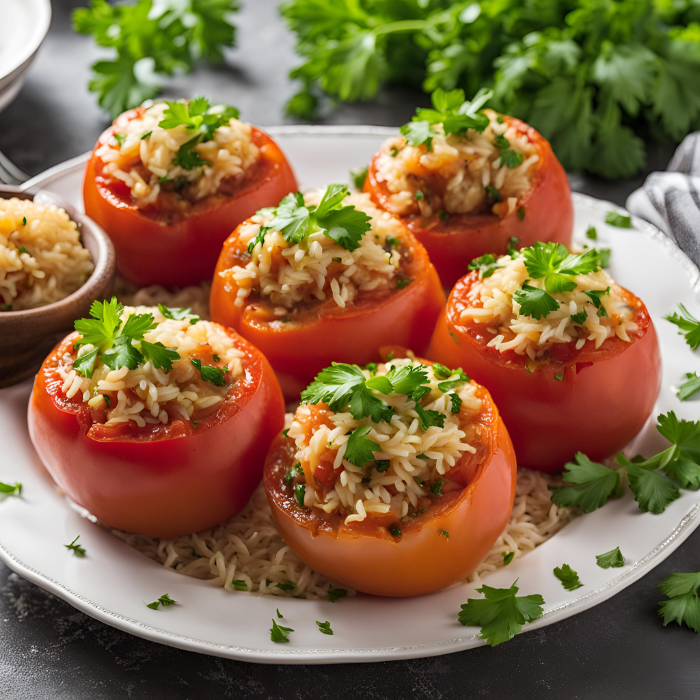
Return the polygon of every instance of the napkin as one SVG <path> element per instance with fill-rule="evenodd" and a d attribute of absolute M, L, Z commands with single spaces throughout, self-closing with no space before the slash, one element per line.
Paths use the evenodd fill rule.
<path fill-rule="evenodd" d="M 627 200 L 626 207 L 630 212 L 650 222 L 671 238 L 693 261 L 696 265 L 700 266 L 700 130 L 687 136 L 679 146 L 664 172 L 654 172 L 649 175 L 641 188 L 633 192 Z"/>

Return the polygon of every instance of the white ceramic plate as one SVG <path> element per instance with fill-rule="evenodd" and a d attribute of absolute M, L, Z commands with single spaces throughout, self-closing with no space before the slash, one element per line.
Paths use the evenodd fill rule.
<path fill-rule="evenodd" d="M 28 439 L 25 416 L 29 384 L 0 392 L 0 443 L 3 447 L 0 480 L 24 482 L 23 498 L 8 498 L 0 504 L 0 558 L 11 568 L 95 618 L 136 635 L 181 648 L 244 660 L 269 663 L 317 663 L 374 661 L 437 655 L 482 645 L 477 629 L 457 624 L 459 606 L 475 594 L 475 586 L 465 584 L 419 599 L 388 600 L 360 595 L 337 602 L 277 599 L 230 592 L 167 570 L 81 517 L 60 497 L 36 457 Z M 540 592 L 546 601 L 544 617 L 524 629 L 535 629 L 576 614 L 612 596 L 657 565 L 686 538 L 700 522 L 700 492 L 687 491 L 661 515 L 641 514 L 629 493 L 590 515 L 578 518 L 538 549 L 488 577 L 490 586 L 510 586 L 517 577 L 522 595 Z M 587 226 L 596 225 L 602 245 L 612 248 L 612 275 L 645 300 L 659 332 L 664 362 L 663 387 L 656 412 L 672 410 L 686 419 L 697 418 L 699 402 L 679 403 L 673 389 L 685 372 L 700 370 L 700 355 L 691 353 L 673 326 L 661 318 L 682 302 L 698 316 L 700 292 L 698 269 L 656 229 L 636 219 L 634 230 L 612 228 L 604 223 L 605 212 L 619 207 L 575 194 L 576 235 L 581 242 Z M 271 130 L 293 164 L 304 187 L 347 181 L 348 169 L 365 164 L 389 131 L 360 127 Z M 30 181 L 30 186 L 47 187 L 79 207 L 83 156 Z M 295 629 L 289 644 L 272 644 L 268 630 L 278 605 L 284 615 L 284 624 Z M 584 586 L 573 592 L 566 592 L 551 571 L 566 562 L 578 571 Z M 596 565 L 595 556 L 618 546 L 626 560 L 625 568 L 603 570 Z M 632 449 L 650 452 L 660 447 L 652 421 Z M 167 591 L 181 604 L 154 612 L 144 605 Z M 84 559 L 73 557 L 62 547 L 79 533 L 89 555 Z M 335 636 L 320 635 L 314 620 L 331 620 Z"/>
<path fill-rule="evenodd" d="M 5 90 L 12 83 L 19 79 L 31 62 L 48 31 L 51 18 L 51 0 L 0 0 L 0 91 Z"/>

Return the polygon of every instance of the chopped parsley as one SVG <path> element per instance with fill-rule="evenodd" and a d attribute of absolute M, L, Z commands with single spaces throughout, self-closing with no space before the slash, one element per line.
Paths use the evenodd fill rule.
<path fill-rule="evenodd" d="M 616 548 L 600 555 L 596 555 L 596 561 L 598 566 L 603 569 L 612 568 L 619 568 L 624 566 L 624 558 L 618 546 Z"/>
<path fill-rule="evenodd" d="M 177 601 L 173 599 L 166 593 L 158 598 L 157 600 L 149 604 L 146 604 L 147 607 L 151 609 L 156 610 L 161 606 L 166 607 L 177 604 Z"/>
<path fill-rule="evenodd" d="M 278 625 L 276 621 L 272 618 L 272 626 L 270 629 L 270 641 L 277 643 L 285 643 L 289 642 L 288 634 L 295 631 L 291 628 L 285 627 Z"/>
<path fill-rule="evenodd" d="M 462 605 L 457 620 L 464 626 L 481 626 L 480 637 L 486 640 L 487 644 L 494 646 L 509 640 L 520 631 L 525 623 L 534 621 L 542 616 L 545 602 L 541 595 L 517 596 L 519 589 L 514 585 L 517 581 L 509 588 L 495 588 L 485 585 L 476 590 L 485 596 L 481 599 L 468 599 L 467 603 Z"/>
<path fill-rule="evenodd" d="M 300 507 L 304 507 L 304 504 L 306 488 L 305 484 L 294 484 L 294 492 L 298 506 Z"/>
<path fill-rule="evenodd" d="M 276 614 L 278 619 L 282 619 L 283 617 L 283 616 L 280 612 L 278 608 L 276 610 Z"/>
<path fill-rule="evenodd" d="M 162 369 L 166 372 L 172 371 L 172 363 L 180 358 L 179 353 L 173 349 L 165 347 L 161 342 L 152 343 L 142 340 L 140 346 L 140 350 L 145 360 L 151 362 L 152 366 L 158 369 Z"/>
<path fill-rule="evenodd" d="M 617 213 L 619 212 L 611 211 L 606 214 L 605 223 L 615 227 L 624 228 L 633 228 L 631 217 L 628 215 L 624 215 Z"/>
<path fill-rule="evenodd" d="M 296 590 L 296 584 L 295 584 L 291 581 L 285 581 L 283 582 L 279 582 L 274 585 L 282 590 Z"/>
<path fill-rule="evenodd" d="M 350 173 L 351 180 L 355 187 L 358 191 L 362 191 L 367 175 L 369 167 L 365 166 L 363 167 L 351 170 Z"/>
<path fill-rule="evenodd" d="M 14 495 L 19 496 L 22 491 L 22 485 L 20 482 L 16 482 L 13 484 L 5 483 L 0 481 L 0 494 L 10 495 Z"/>
<path fill-rule="evenodd" d="M 400 247 L 400 239 L 394 236 L 387 236 L 385 240 L 386 244 L 388 245 L 390 249 L 392 249 Z"/>
<path fill-rule="evenodd" d="M 313 232 L 320 231 L 350 252 L 359 248 L 361 237 L 371 229 L 371 217 L 351 205 L 343 206 L 342 203 L 350 193 L 346 185 L 332 184 L 327 187 L 318 206 L 306 205 L 302 194 L 298 192 L 288 194 L 272 212 L 275 216 L 268 225 L 260 228 L 257 235 L 252 239 L 247 249 L 250 254 L 258 243 L 262 243 L 268 231 L 279 231 L 287 243 L 298 244 Z"/>
<path fill-rule="evenodd" d="M 525 217 L 525 210 L 523 206 L 521 206 L 517 209 L 516 214 L 518 220 L 523 221 Z"/>
<path fill-rule="evenodd" d="M 519 166 L 524 161 L 524 154 L 521 152 L 510 148 L 510 141 L 503 135 L 496 135 L 494 139 L 494 144 L 499 148 L 501 164 L 511 169 Z"/>
<path fill-rule="evenodd" d="M 395 158 L 398 154 L 399 150 L 396 148 L 392 148 L 389 153 L 392 158 Z"/>
<path fill-rule="evenodd" d="M 27 220 L 26 216 L 23 216 L 22 223 L 23 226 L 26 226 L 27 222 Z"/>
<path fill-rule="evenodd" d="M 245 591 L 249 590 L 247 583 L 243 580 L 234 580 L 233 579 L 232 584 L 235 590 L 241 591 Z"/>
<path fill-rule="evenodd" d="M 327 595 L 328 599 L 332 604 L 346 597 L 348 593 L 347 589 L 338 588 L 334 588 L 330 585 Z"/>
<path fill-rule="evenodd" d="M 426 198 L 421 190 L 417 190 L 414 196 L 415 201 L 416 200 L 420 200 Z"/>
<path fill-rule="evenodd" d="M 152 134 L 152 130 L 143 134 L 140 138 L 140 140 L 144 140 L 151 136 Z"/>
<path fill-rule="evenodd" d="M 494 271 L 503 268 L 497 264 L 497 259 L 495 255 L 491 253 L 486 253 L 479 257 L 472 260 L 468 266 L 468 270 L 479 270 L 483 278 L 487 278 L 493 275 Z"/>
<path fill-rule="evenodd" d="M 286 438 L 288 437 L 289 429 L 288 427 L 286 430 L 285 428 L 282 432 L 283 437 Z"/>
<path fill-rule="evenodd" d="M 290 467 L 284 478 L 285 485 L 291 483 L 297 476 L 301 476 L 303 474 L 303 470 L 301 466 L 301 463 L 297 461 L 292 467 Z"/>
<path fill-rule="evenodd" d="M 78 535 L 71 543 L 63 546 L 74 554 L 74 556 L 82 557 L 86 557 L 86 550 L 82 546 L 77 543 L 81 535 Z"/>
<path fill-rule="evenodd" d="M 600 262 L 601 267 L 605 269 L 609 268 L 610 265 L 611 249 L 607 248 L 600 248 L 598 250 Z"/>
<path fill-rule="evenodd" d="M 397 524 L 391 524 L 388 529 L 390 533 L 393 537 L 399 537 L 403 534 L 400 528 Z"/>
<path fill-rule="evenodd" d="M 664 626 L 671 622 L 675 622 L 679 625 L 685 624 L 696 633 L 700 633 L 700 573 L 673 573 L 657 586 L 668 599 L 659 603 L 658 613 L 663 619 Z"/>
<path fill-rule="evenodd" d="M 516 290 L 513 297 L 520 307 L 519 313 L 533 318 L 539 320 L 560 307 L 560 303 L 544 290 L 530 285 L 524 282 L 521 289 Z"/>
<path fill-rule="evenodd" d="M 506 566 L 510 564 L 513 559 L 515 554 L 513 551 L 509 552 L 502 552 L 503 561 L 503 565 Z"/>
<path fill-rule="evenodd" d="M 20 253 L 29 254 L 29 253 L 26 247 L 22 246 L 18 248 L 18 250 Z"/>
<path fill-rule="evenodd" d="M 597 240 L 598 236 L 597 229 L 593 226 L 589 226 L 585 234 L 588 239 L 593 240 Z"/>
<path fill-rule="evenodd" d="M 164 318 L 172 320 L 188 320 L 192 323 L 196 323 L 200 320 L 199 316 L 191 313 L 191 307 L 184 308 L 176 307 L 168 307 L 161 303 L 158 303 L 158 309 Z"/>
<path fill-rule="evenodd" d="M 681 384 L 677 392 L 677 396 L 681 401 L 685 401 L 689 399 L 700 390 L 700 375 L 697 373 L 686 373 L 686 381 Z"/>
<path fill-rule="evenodd" d="M 448 532 L 444 530 L 440 530 L 438 533 L 438 536 L 445 536 L 446 540 L 450 541 L 449 540 L 449 532 Z"/>
<path fill-rule="evenodd" d="M 378 473 L 383 473 L 389 470 L 390 464 L 390 460 L 375 460 L 375 468 Z"/>
<path fill-rule="evenodd" d="M 562 567 L 558 567 L 554 568 L 553 572 L 556 578 L 559 579 L 563 587 L 568 591 L 573 591 L 583 586 L 576 571 L 575 571 L 567 564 L 563 564 Z"/>
<path fill-rule="evenodd" d="M 680 335 L 684 335 L 687 344 L 694 350 L 700 346 L 700 321 L 691 314 L 683 304 L 679 304 L 680 314 L 675 313 L 665 316 L 664 318 L 677 326 L 680 330 Z"/>
<path fill-rule="evenodd" d="M 412 281 L 412 279 L 410 278 L 404 277 L 399 275 L 396 279 L 396 288 L 399 289 L 403 289 L 407 287 Z"/>
<path fill-rule="evenodd" d="M 433 494 L 438 496 L 442 495 L 442 488 L 445 482 L 444 480 L 438 479 L 431 485 L 430 490 Z"/>
<path fill-rule="evenodd" d="M 219 368 L 212 366 L 202 364 L 201 360 L 197 359 L 191 359 L 191 363 L 195 368 L 199 370 L 202 380 L 209 382 L 217 386 L 226 386 L 226 381 L 224 377 L 224 372 L 227 368 Z"/>
<path fill-rule="evenodd" d="M 586 310 L 584 308 L 582 311 L 575 314 L 571 315 L 571 320 L 575 323 L 579 325 L 583 325 L 587 319 L 588 315 Z"/>
<path fill-rule="evenodd" d="M 460 411 L 462 403 L 462 400 L 457 393 L 451 392 L 449 396 L 451 403 L 451 414 L 458 414 Z"/>
<path fill-rule="evenodd" d="M 491 185 L 486 185 L 485 190 L 488 197 L 495 203 L 500 202 L 500 191 L 495 187 Z"/>
<path fill-rule="evenodd" d="M 320 632 L 326 635 L 333 635 L 334 633 L 330 626 L 330 622 L 328 621 L 323 622 L 315 621 L 318 627 Z"/>
<path fill-rule="evenodd" d="M 555 373 L 554 375 L 554 379 L 559 382 L 563 382 L 564 378 L 564 374 L 562 373 Z"/>
<path fill-rule="evenodd" d="M 120 149 L 126 139 L 126 135 L 118 133 L 114 133 L 113 136 L 117 143 Z"/>
<path fill-rule="evenodd" d="M 201 135 L 197 135 L 178 148 L 177 153 L 173 159 L 172 164 L 180 167 L 186 170 L 191 170 L 199 167 L 212 166 L 212 162 L 203 159 L 195 147 L 201 140 Z"/>
<path fill-rule="evenodd" d="M 380 451 L 381 449 L 378 443 L 366 437 L 371 430 L 371 426 L 362 426 L 355 429 L 348 438 L 345 454 L 345 458 L 355 466 L 362 467 L 366 464 L 374 459 L 373 451 Z"/>
<path fill-rule="evenodd" d="M 438 217 L 443 221 L 448 221 L 450 217 L 449 213 L 445 211 L 442 211 L 438 213 Z"/>

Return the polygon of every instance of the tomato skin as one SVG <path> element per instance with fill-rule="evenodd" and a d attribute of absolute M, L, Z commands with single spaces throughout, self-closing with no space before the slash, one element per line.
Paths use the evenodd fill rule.
<path fill-rule="evenodd" d="M 52 477 L 69 498 L 86 509 L 106 525 L 130 532 L 169 539 L 211 527 L 231 517 L 244 507 L 260 482 L 264 459 L 271 440 L 284 424 L 284 403 L 276 378 L 265 358 L 251 345 L 231 331 L 236 347 L 244 352 L 243 364 L 245 372 L 229 393 L 219 411 L 203 419 L 196 429 L 183 421 L 174 421 L 158 430 L 157 437 L 143 430 L 129 436 L 91 423 L 88 410 L 74 401 L 67 400 L 61 391 L 62 381 L 56 371 L 57 360 L 76 339 L 77 334 L 70 334 L 46 359 L 36 378 L 28 410 L 30 437 L 39 456 Z"/>
<path fill-rule="evenodd" d="M 337 313 L 310 313 L 301 321 L 271 324 L 256 319 L 248 302 L 242 307 L 234 306 L 238 284 L 224 271 L 236 264 L 245 265 L 245 246 L 238 238 L 238 230 L 234 232 L 224 244 L 213 280 L 210 302 L 212 320 L 235 329 L 263 352 L 275 370 L 286 398 L 295 400 L 321 369 L 335 361 L 362 365 L 376 360 L 380 346 L 395 344 L 413 348 L 419 355 L 427 348 L 434 325 L 445 303 L 445 295 L 438 276 L 423 247 L 406 231 L 406 240 L 411 249 L 412 262 L 415 272 L 409 285 L 381 300 L 360 302 Z"/>
<path fill-rule="evenodd" d="M 526 212 L 521 221 L 516 211 L 501 218 L 493 213 L 475 215 L 465 214 L 452 215 L 444 222 L 436 214 L 427 219 L 414 215 L 400 217 L 425 247 L 444 285 L 449 289 L 464 275 L 473 259 L 486 253 L 505 254 L 510 237 L 518 237 L 520 247 L 530 246 L 537 241 L 553 241 L 570 245 L 573 228 L 573 205 L 566 173 L 554 154 L 547 140 L 534 129 L 520 120 L 504 115 L 504 120 L 522 132 L 536 147 L 541 160 L 533 167 L 532 188 L 517 204 Z M 364 187 L 378 205 L 388 211 L 387 203 L 390 193 L 385 183 L 377 180 L 377 161 L 380 154 L 376 154 L 371 161 Z"/>
<path fill-rule="evenodd" d="M 561 354 L 561 362 L 551 362 L 529 374 L 521 357 L 512 353 L 505 360 L 496 349 L 485 347 L 486 338 L 478 337 L 459 322 L 460 305 L 479 275 L 474 271 L 459 281 L 449 297 L 447 307 L 438 322 L 428 353 L 429 358 L 452 367 L 461 366 L 470 377 L 488 388 L 500 410 L 514 444 L 519 466 L 550 473 L 563 470 L 565 463 L 572 460 L 576 452 L 580 451 L 596 462 L 613 455 L 627 445 L 642 428 L 653 410 L 661 385 L 661 359 L 657 335 L 645 305 L 629 291 L 622 289 L 628 303 L 636 309 L 635 321 L 641 326 L 632 343 L 609 337 L 597 351 L 588 343 L 580 350 Z M 563 374 L 563 381 L 558 381 L 554 374 Z"/>
<path fill-rule="evenodd" d="M 167 286 L 186 286 L 210 279 L 224 240 L 237 225 L 260 208 L 276 205 L 286 194 L 297 190 L 296 178 L 284 155 L 275 142 L 255 126 L 252 131 L 253 140 L 261 150 L 260 169 L 256 177 L 233 196 L 206 203 L 207 197 L 187 217 L 170 225 L 145 215 L 132 202 L 128 188 L 102 174 L 103 162 L 94 154 L 125 122 L 138 116 L 141 110 L 130 110 L 120 116 L 100 137 L 86 168 L 83 184 L 83 199 L 86 213 L 108 233 L 116 249 L 119 274 L 138 287 L 156 284 Z"/>
<path fill-rule="evenodd" d="M 402 526 L 402 536 L 397 539 L 391 537 L 385 527 L 368 527 L 362 523 L 327 525 L 310 509 L 300 509 L 288 489 L 283 487 L 283 478 L 293 459 L 294 449 L 290 441 L 279 435 L 273 443 L 265 465 L 264 482 L 274 521 L 284 540 L 304 562 L 322 574 L 362 592 L 380 596 L 403 597 L 431 593 L 468 577 L 484 558 L 508 522 L 515 494 L 516 478 L 516 461 L 511 441 L 497 410 L 487 392 L 483 390 L 485 423 L 488 433 L 488 448 L 475 476 L 467 488 L 446 496 L 410 525 Z M 449 538 L 440 531 L 449 533 Z"/>

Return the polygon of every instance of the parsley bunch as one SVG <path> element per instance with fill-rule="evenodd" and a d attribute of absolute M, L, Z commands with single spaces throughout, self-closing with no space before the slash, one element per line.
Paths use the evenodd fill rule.
<path fill-rule="evenodd" d="M 525 281 L 520 289 L 515 292 L 514 299 L 520 306 L 520 313 L 538 320 L 559 308 L 559 303 L 551 294 L 573 291 L 578 286 L 572 277 L 594 273 L 601 268 L 599 251 L 592 249 L 580 254 L 572 254 L 561 244 L 551 242 L 547 243 L 536 242 L 533 246 L 522 249 L 526 269 L 531 279 L 544 279 L 544 289 L 528 284 L 529 280 Z M 606 316 L 607 312 L 602 302 L 602 296 L 609 292 L 609 288 L 605 290 L 592 290 L 584 291 L 597 311 L 599 316 Z M 577 314 L 576 322 L 585 322 L 585 311 L 583 316 Z"/>
<path fill-rule="evenodd" d="M 306 205 L 301 192 L 287 194 L 276 208 L 264 210 L 258 213 L 269 212 L 274 214 L 273 220 L 266 226 L 261 226 L 255 238 L 249 243 L 248 252 L 251 253 L 257 244 L 264 242 L 265 236 L 269 231 L 279 231 L 287 242 L 294 244 L 300 243 L 312 233 L 322 231 L 325 236 L 333 240 L 348 251 L 353 251 L 360 247 L 360 241 L 365 233 L 371 229 L 371 217 L 351 205 L 343 206 L 342 202 L 350 194 L 347 186 L 334 184 L 327 187 L 318 206 Z"/>
<path fill-rule="evenodd" d="M 620 472 L 623 467 L 626 471 L 632 493 L 642 512 L 662 513 L 669 504 L 681 496 L 677 483 L 683 488 L 700 489 L 700 421 L 688 421 L 677 418 L 673 411 L 658 417 L 657 431 L 672 444 L 668 448 L 646 460 L 639 456 L 629 460 L 620 453 L 617 459 L 621 466 L 613 469 L 592 461 L 579 451 L 574 462 L 567 463 L 563 477 L 567 485 L 551 488 L 553 502 L 560 506 L 580 506 L 586 514 L 601 507 L 612 497 L 619 495 L 621 487 Z"/>
<path fill-rule="evenodd" d="M 151 0 L 139 0 L 112 5 L 105 0 L 91 0 L 90 7 L 76 9 L 73 14 L 73 26 L 78 33 L 92 36 L 97 44 L 110 50 L 112 54 L 110 58 L 99 60 L 92 65 L 93 77 L 89 85 L 90 90 L 97 93 L 99 105 L 114 117 L 122 112 L 158 95 L 164 78 L 178 72 L 190 72 L 200 60 L 216 63 L 223 61 L 223 50 L 235 44 L 235 28 L 230 22 L 230 15 L 239 9 L 238 0 L 192 0 L 155 2 Z"/>
<path fill-rule="evenodd" d="M 174 361 L 180 359 L 180 355 L 173 349 L 165 347 L 161 342 L 151 343 L 144 340 L 144 334 L 158 326 L 151 313 L 129 315 L 126 321 L 122 323 L 123 305 L 114 297 L 108 302 L 93 301 L 90 311 L 91 318 L 75 320 L 74 328 L 81 336 L 74 344 L 75 350 L 83 345 L 93 345 L 93 349 L 79 356 L 73 363 L 73 369 L 87 378 L 91 378 L 98 358 L 111 369 L 115 370 L 125 367 L 132 370 L 149 360 L 155 368 L 169 372 Z"/>
<path fill-rule="evenodd" d="M 660 138 L 680 140 L 688 131 L 700 125 L 700 35 L 692 3 L 655 2 L 651 0 L 539 0 L 535 3 L 512 0 L 391 0 L 285 0 L 280 11 L 297 40 L 296 48 L 302 63 L 289 74 L 302 88 L 289 102 L 287 111 L 306 120 L 316 113 L 321 92 L 341 101 L 372 100 L 385 82 L 431 91 L 461 88 L 470 96 L 483 86 L 493 87 L 495 108 L 529 122 L 546 137 L 567 169 L 588 171 L 608 178 L 630 177 L 645 165 L 645 150 L 641 135 L 651 133 Z"/>
<path fill-rule="evenodd" d="M 658 613 L 663 619 L 664 627 L 670 622 L 676 621 L 679 626 L 683 623 L 696 632 L 700 634 L 700 573 L 673 573 L 657 586 L 668 599 L 660 602 Z"/>

